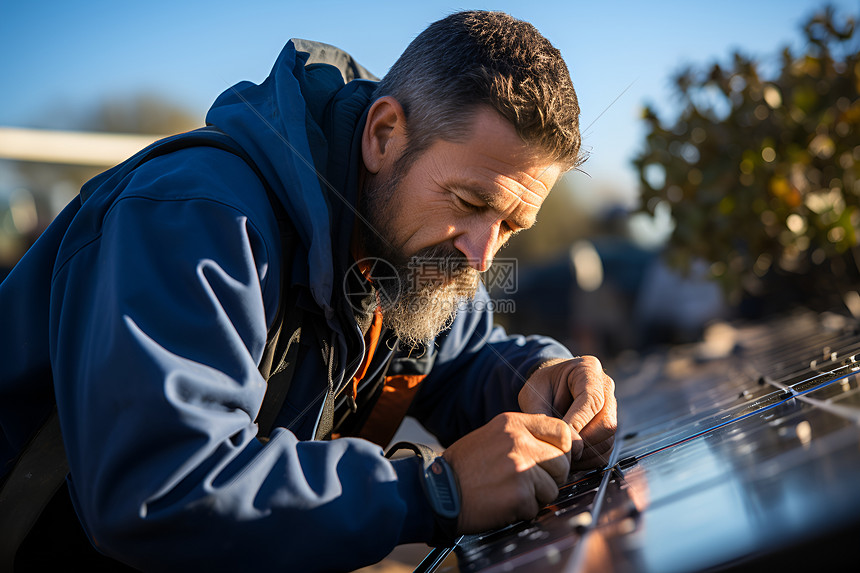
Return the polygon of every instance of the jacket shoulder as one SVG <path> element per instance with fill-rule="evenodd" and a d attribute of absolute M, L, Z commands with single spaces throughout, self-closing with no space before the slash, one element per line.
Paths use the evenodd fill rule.
<path fill-rule="evenodd" d="M 204 146 L 197 146 L 176 151 L 150 160 L 136 168 L 121 186 L 117 200 L 134 196 L 159 201 L 206 199 L 216 201 L 248 213 L 267 213 L 272 211 L 263 183 L 254 171 L 242 158 L 228 151 Z"/>
<path fill-rule="evenodd" d="M 295 48 L 296 52 L 306 56 L 305 65 L 320 64 L 328 64 L 338 68 L 345 84 L 355 79 L 378 80 L 378 78 L 359 63 L 348 53 L 334 46 L 320 42 L 295 38 L 290 40 Z"/>

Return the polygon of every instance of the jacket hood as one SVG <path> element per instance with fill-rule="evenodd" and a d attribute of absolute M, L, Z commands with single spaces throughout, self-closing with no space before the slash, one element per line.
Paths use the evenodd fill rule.
<path fill-rule="evenodd" d="M 234 85 L 220 95 L 207 114 L 206 122 L 229 134 L 251 156 L 286 209 L 307 252 L 308 282 L 312 296 L 328 318 L 333 317 L 332 296 L 334 282 L 333 240 L 339 219 L 336 215 L 344 206 L 344 188 L 349 178 L 347 167 L 357 126 L 370 101 L 375 84 L 376 78 L 346 53 L 330 45 L 295 39 L 285 45 L 268 77 L 259 85 L 246 81 Z"/>

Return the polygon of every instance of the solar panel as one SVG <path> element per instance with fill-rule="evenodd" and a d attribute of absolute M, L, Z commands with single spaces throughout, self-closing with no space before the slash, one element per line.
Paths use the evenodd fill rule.
<path fill-rule="evenodd" d="M 763 322 L 713 325 L 701 344 L 680 346 L 619 363 L 612 371 L 619 400 L 619 430 L 615 449 L 603 469 L 572 474 L 553 503 L 543 508 L 535 519 L 483 534 L 462 537 L 452 549 L 432 551 L 415 571 L 683 572 L 754 569 L 763 565 L 834 564 L 844 560 L 856 561 L 854 547 L 860 527 L 860 331 L 856 320 L 835 314 L 799 311 Z"/>

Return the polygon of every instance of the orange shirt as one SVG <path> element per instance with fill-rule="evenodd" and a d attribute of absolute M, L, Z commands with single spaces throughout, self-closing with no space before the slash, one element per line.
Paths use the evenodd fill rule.
<path fill-rule="evenodd" d="M 381 394 L 368 418 L 357 435 L 385 447 L 391 440 L 406 414 L 421 382 L 427 376 L 423 375 L 398 375 L 386 376 Z M 364 358 L 353 378 L 351 391 L 353 399 L 357 399 L 358 385 L 366 374 L 380 340 L 382 329 L 382 316 L 381 311 L 377 306 L 370 326 L 365 336 L 366 349 Z M 369 263 L 357 256 L 355 260 L 361 260 L 360 271 L 371 282 Z"/>
<path fill-rule="evenodd" d="M 405 416 L 421 382 L 426 375 L 398 375 L 386 376 L 381 394 L 368 418 L 357 435 L 385 447 L 390 441 Z M 377 308 L 365 338 L 366 350 L 364 358 L 353 378 L 351 391 L 353 399 L 357 399 L 358 385 L 366 374 L 380 340 L 382 329 L 382 312 Z"/>

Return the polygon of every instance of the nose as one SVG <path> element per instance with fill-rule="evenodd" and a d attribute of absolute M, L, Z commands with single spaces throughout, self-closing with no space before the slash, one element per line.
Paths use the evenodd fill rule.
<path fill-rule="evenodd" d="M 491 266 L 493 258 L 497 250 L 500 230 L 500 221 L 496 221 L 489 229 L 485 225 L 473 225 L 457 236 L 454 241 L 454 245 L 467 259 L 470 266 L 480 272 L 484 272 Z"/>

